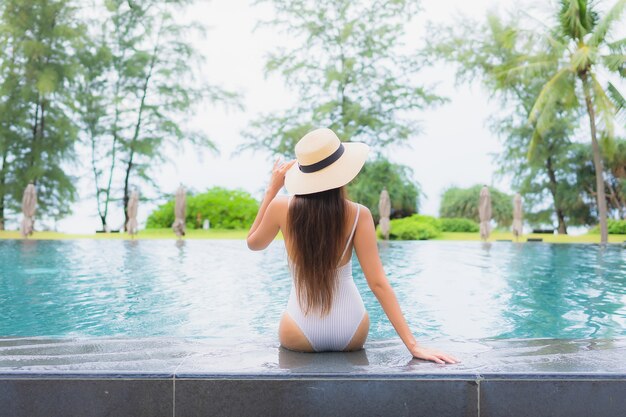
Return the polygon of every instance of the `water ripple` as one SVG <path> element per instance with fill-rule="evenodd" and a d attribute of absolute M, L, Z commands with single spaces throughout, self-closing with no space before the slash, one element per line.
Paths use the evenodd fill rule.
<path fill-rule="evenodd" d="M 7 241 L 0 243 L 0 336 L 107 336 L 146 337 L 156 336 L 201 337 L 233 342 L 251 340 L 266 344 L 275 343 L 279 320 L 287 301 L 291 283 L 284 246 L 279 240 L 262 252 L 250 252 L 243 241 L 105 241 L 87 240 L 65 241 Z M 389 242 L 380 244 L 380 252 L 387 274 L 412 329 L 420 337 L 443 337 L 460 339 L 499 338 L 609 338 L 626 336 L 626 251 L 619 246 L 526 244 L 505 243 L 485 244 L 470 242 Z M 371 318 L 370 341 L 396 338 L 393 328 L 370 290 L 355 257 L 355 279 Z"/>

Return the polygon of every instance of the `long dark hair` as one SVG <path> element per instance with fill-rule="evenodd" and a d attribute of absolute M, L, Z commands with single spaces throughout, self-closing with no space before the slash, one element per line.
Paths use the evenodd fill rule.
<path fill-rule="evenodd" d="M 347 207 L 344 186 L 322 192 L 295 196 L 290 204 L 287 219 L 291 260 L 293 264 L 296 293 L 306 315 L 311 309 L 318 309 L 324 315 L 329 313 L 337 282 L 336 275 L 336 270 L 339 264 L 344 243 L 347 213 Z"/>

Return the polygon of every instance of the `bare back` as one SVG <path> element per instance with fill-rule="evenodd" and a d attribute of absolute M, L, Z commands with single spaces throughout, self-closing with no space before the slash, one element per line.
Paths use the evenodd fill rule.
<path fill-rule="evenodd" d="M 347 220 L 344 226 L 345 242 L 347 242 L 347 246 L 344 251 L 345 252 L 338 265 L 345 265 L 351 259 L 355 240 L 350 238 L 353 231 L 356 232 L 356 228 L 358 221 L 355 223 L 357 215 L 357 203 L 347 200 Z M 283 236 L 287 253 L 290 259 L 291 247 L 291 243 L 289 237 L 287 218 L 290 202 L 293 197 L 281 196 L 277 196 L 274 201 L 278 204 L 279 214 L 278 218 L 279 226 Z"/>

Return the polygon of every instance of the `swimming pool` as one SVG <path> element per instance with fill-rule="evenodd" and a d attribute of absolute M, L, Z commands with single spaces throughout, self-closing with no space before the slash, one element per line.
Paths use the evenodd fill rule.
<path fill-rule="evenodd" d="M 7 241 L 0 242 L 0 336 L 108 336 L 141 337 L 157 336 L 198 337 L 230 344 L 240 341 L 267 343 L 275 342 L 279 318 L 287 302 L 290 285 L 283 242 L 277 240 L 265 252 L 250 252 L 243 241 L 115 241 L 93 240 L 56 241 Z M 417 337 L 457 340 L 493 338 L 502 339 L 529 338 L 614 338 L 626 336 L 626 249 L 619 246 L 494 243 L 429 241 L 380 243 L 381 258 L 408 321 Z M 371 318 L 370 341 L 397 338 L 394 331 L 367 285 L 355 257 L 355 279 Z"/>

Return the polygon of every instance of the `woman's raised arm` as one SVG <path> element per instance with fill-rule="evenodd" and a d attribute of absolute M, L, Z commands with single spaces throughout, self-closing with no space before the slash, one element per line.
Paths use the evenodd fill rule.
<path fill-rule="evenodd" d="M 273 166 L 271 179 L 256 217 L 251 227 L 247 237 L 247 245 L 252 250 L 261 250 L 266 248 L 276 236 L 280 228 L 276 210 L 272 204 L 276 196 L 284 184 L 286 171 L 295 163 L 295 160 L 288 162 L 282 163 L 277 159 Z"/>
<path fill-rule="evenodd" d="M 433 349 L 426 348 L 418 344 L 407 324 L 393 290 L 387 279 L 379 256 L 373 219 L 370 210 L 362 206 L 362 215 L 359 219 L 354 240 L 354 244 L 358 259 L 370 288 L 380 303 L 390 321 L 407 348 L 414 357 L 439 363 L 455 363 L 459 362 L 456 358 Z"/>

